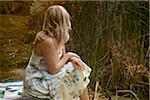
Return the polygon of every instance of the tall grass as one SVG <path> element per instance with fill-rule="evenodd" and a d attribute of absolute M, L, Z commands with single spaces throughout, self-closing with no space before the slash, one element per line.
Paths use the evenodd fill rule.
<path fill-rule="evenodd" d="M 131 90 L 136 93 L 138 98 L 145 100 L 148 99 L 148 87 L 149 85 L 148 80 L 149 74 L 148 70 L 148 66 L 146 66 L 146 61 L 144 43 L 145 38 L 148 36 L 148 2 L 143 1 L 137 2 L 139 1 L 130 1 L 126 2 L 120 1 L 114 1 L 110 2 L 107 1 L 103 2 L 97 1 L 89 2 L 85 1 L 79 2 L 80 1 L 56 2 L 50 2 L 41 2 L 42 9 L 47 9 L 48 6 L 56 4 L 60 4 L 64 6 L 69 12 L 72 17 L 73 29 L 73 33 L 71 33 L 71 41 L 69 42 L 70 50 L 74 51 L 81 55 L 82 59 L 92 67 L 91 83 L 90 85 L 92 89 L 94 89 L 96 81 L 99 81 L 99 85 L 100 85 L 102 89 L 101 91 L 108 97 L 115 94 L 119 90 Z M 42 22 L 41 17 L 39 18 L 35 17 L 44 12 L 39 13 L 39 12 L 32 16 L 31 21 L 33 22 L 39 20 L 40 24 L 35 25 L 37 29 L 36 31 L 40 30 L 42 25 L 41 22 Z M 32 20 L 32 18 L 37 18 L 36 20 Z"/>
<path fill-rule="evenodd" d="M 138 79 L 134 79 L 134 77 L 128 78 L 124 78 L 124 75 L 131 76 L 125 72 L 127 67 L 135 65 L 137 66 L 141 64 L 146 69 L 145 62 L 145 58 L 143 44 L 145 36 L 143 35 L 148 35 L 148 21 L 142 19 L 148 19 L 148 7 L 148 3 L 144 2 L 82 2 L 81 7 L 82 5 L 81 13 L 77 16 L 73 20 L 77 21 L 75 23 L 74 32 L 72 35 L 73 39 L 72 40 L 72 46 L 75 51 L 79 51 L 84 60 L 92 66 L 93 70 L 91 77 L 92 83 L 95 83 L 99 79 L 101 87 L 105 90 L 106 95 L 112 95 L 116 90 L 121 89 L 128 89 L 133 84 L 139 84 Z M 135 92 L 138 93 L 140 98 L 148 91 L 145 87 L 149 87 L 142 84 L 142 87 L 135 87 Z M 95 84 L 90 84 L 94 88 Z M 148 78 L 144 81 L 148 82 Z M 72 11 L 76 11 L 73 8 Z M 143 10 L 147 12 L 143 13 Z M 73 16 L 77 13 L 74 13 Z M 148 93 L 147 96 L 148 98 Z"/>

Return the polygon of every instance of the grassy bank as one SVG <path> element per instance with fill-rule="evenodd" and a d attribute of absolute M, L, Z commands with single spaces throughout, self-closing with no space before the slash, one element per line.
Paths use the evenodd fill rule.
<path fill-rule="evenodd" d="M 0 15 L 0 56 L 0 81 L 11 79 L 22 79 L 23 70 L 22 72 L 21 69 L 25 68 L 26 65 L 28 60 L 31 53 L 32 43 L 29 38 L 30 36 L 29 30 L 30 30 L 28 26 L 25 25 L 28 24 L 28 17 L 26 16 L 21 16 L 15 15 L 3 14 L 5 15 Z"/>

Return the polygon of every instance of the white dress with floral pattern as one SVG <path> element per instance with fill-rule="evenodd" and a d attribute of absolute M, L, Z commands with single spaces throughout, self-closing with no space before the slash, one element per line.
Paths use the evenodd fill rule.
<path fill-rule="evenodd" d="M 73 63 L 71 62 L 66 63 L 62 69 L 56 74 L 54 74 L 52 75 L 47 72 L 44 60 L 42 56 L 38 56 L 32 52 L 32 54 L 30 58 L 30 60 L 25 70 L 24 89 L 25 93 L 37 98 L 46 98 L 52 100 L 80 100 L 79 97 L 82 93 L 89 83 L 90 82 L 88 78 L 91 72 L 91 68 L 84 63 L 85 67 L 85 70 L 82 71 L 73 65 Z M 62 52 L 59 50 L 56 54 L 56 60 L 59 61 L 62 55 Z"/>

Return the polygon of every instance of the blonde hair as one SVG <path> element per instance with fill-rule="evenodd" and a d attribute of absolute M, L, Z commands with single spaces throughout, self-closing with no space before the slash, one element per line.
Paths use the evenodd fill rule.
<path fill-rule="evenodd" d="M 37 40 L 41 40 L 39 39 L 44 35 L 46 35 L 53 38 L 57 38 L 56 39 L 58 43 L 59 44 L 64 42 L 64 36 L 66 32 L 68 32 L 69 29 L 71 29 L 70 15 L 69 14 L 65 9 L 63 6 L 58 5 L 54 5 L 54 6 L 49 7 L 47 11 L 44 19 L 42 31 L 38 33 L 37 34 L 36 38 L 35 39 L 35 44 Z"/>

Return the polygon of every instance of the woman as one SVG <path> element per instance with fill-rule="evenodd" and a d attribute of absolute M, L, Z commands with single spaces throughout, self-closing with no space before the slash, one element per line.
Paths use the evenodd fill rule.
<path fill-rule="evenodd" d="M 80 58 L 77 54 L 73 53 L 70 52 L 66 53 L 65 48 L 65 44 L 69 39 L 69 34 L 68 32 L 71 28 L 70 16 L 68 12 L 64 9 L 64 7 L 57 5 L 48 8 L 47 12 L 44 19 L 43 28 L 41 32 L 37 33 L 34 44 L 34 49 L 30 58 L 30 60 L 25 70 L 24 88 L 25 94 L 25 95 L 29 95 L 38 98 L 45 98 L 57 100 L 89 100 L 89 98 L 87 88 L 89 81 L 88 77 L 89 77 L 91 70 L 91 68 L 86 65 Z"/>

